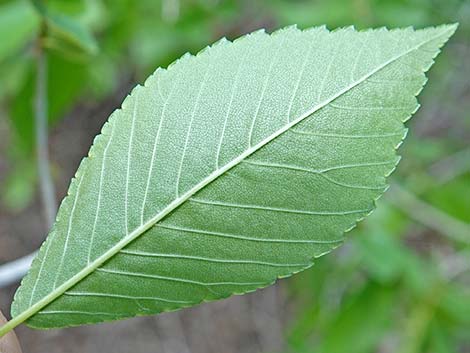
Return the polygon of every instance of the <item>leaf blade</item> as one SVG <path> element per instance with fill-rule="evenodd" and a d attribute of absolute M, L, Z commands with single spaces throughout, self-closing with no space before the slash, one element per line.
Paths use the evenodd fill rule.
<path fill-rule="evenodd" d="M 350 28 L 330 33 L 323 28 L 301 31 L 291 27 L 270 35 L 258 32 L 231 43 L 222 41 L 194 57 L 186 56 L 167 70 L 160 70 L 124 101 L 122 110 L 114 113 L 79 169 L 53 229 L 30 273 L 16 296 L 13 308 L 14 317 L 29 310 L 34 316 L 27 322 L 34 327 L 51 327 L 101 321 L 165 311 L 256 289 L 311 266 L 312 259 L 330 251 L 340 243 L 343 233 L 373 210 L 373 202 L 386 188 L 385 178 L 399 161 L 394 152 L 405 134 L 403 123 L 416 109 L 415 93 L 424 85 L 424 75 L 438 49 L 456 29 L 452 26 L 419 31 L 413 30 L 356 32 Z M 399 77 L 398 84 L 407 76 L 407 70 L 414 74 L 406 85 L 409 94 L 396 94 L 402 89 L 388 76 Z M 351 49 L 366 40 L 377 48 L 363 48 L 351 61 Z M 209 79 L 210 75 L 235 81 L 230 89 Z M 216 259 L 214 252 L 229 262 L 212 266 L 200 259 Z M 69 250 L 87 255 L 65 261 Z M 181 255 L 171 257 L 139 256 L 135 253 Z M 317 201 L 305 198 L 305 189 L 319 196 Z M 373 75 L 384 92 L 370 88 L 378 83 L 368 81 Z M 105 210 L 108 221 L 99 218 L 100 209 Z M 348 162 L 350 151 L 361 158 Z M 305 82 L 305 69 L 315 83 Z M 251 61 L 243 59 L 237 66 L 234 58 L 251 57 Z M 76 293 L 98 294 L 86 299 Z M 103 177 L 106 165 L 113 176 Z M 102 296 L 107 296 L 110 305 L 103 306 Z M 294 266 L 266 266 L 267 262 Z M 238 79 L 243 83 L 243 89 L 235 89 Z M 299 237 L 307 228 L 311 237 Z M 371 134 L 370 125 L 380 127 Z M 390 87 L 381 82 L 385 75 Z M 136 299 L 157 297 L 165 300 Z M 261 235 L 267 228 L 271 236 Z M 138 99 L 147 104 L 138 107 Z M 382 124 L 391 130 L 384 133 Z M 194 153 L 188 161 L 187 151 Z M 95 311 L 85 312 L 83 306 Z M 109 292 L 103 292 L 103 282 Z M 351 71 L 344 76 L 345 67 Z"/>

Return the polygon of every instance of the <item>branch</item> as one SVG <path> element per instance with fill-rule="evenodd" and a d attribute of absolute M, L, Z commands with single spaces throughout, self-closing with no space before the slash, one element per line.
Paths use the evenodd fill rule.
<path fill-rule="evenodd" d="M 48 125 L 47 112 L 48 108 L 47 103 L 47 57 L 41 45 L 41 37 L 38 40 L 37 65 L 37 69 L 36 92 L 34 108 L 36 146 L 37 160 L 37 164 L 42 202 L 45 211 L 47 228 L 50 229 L 53 223 L 57 209 L 57 204 L 55 196 L 55 191 L 50 171 L 50 165 L 48 153 Z"/>
<path fill-rule="evenodd" d="M 47 57 L 42 45 L 42 40 L 45 34 L 45 24 L 40 32 L 37 41 L 37 75 L 34 105 L 35 133 L 36 145 L 37 165 L 42 203 L 45 212 L 47 229 L 51 228 L 54 221 L 57 208 L 57 202 L 55 196 L 55 190 L 50 171 L 50 165 L 48 153 L 48 122 L 47 113 L 48 109 L 47 88 Z M 11 262 L 0 266 L 0 288 L 7 286 L 16 282 L 22 278 L 28 271 L 37 252 L 33 253 Z"/>
<path fill-rule="evenodd" d="M 386 198 L 396 207 L 406 212 L 408 217 L 452 239 L 465 244 L 470 244 L 470 224 L 467 224 L 451 216 L 444 212 L 421 200 L 412 193 L 397 184 L 393 184 L 387 194 L 386 192 Z"/>
<path fill-rule="evenodd" d="M 451 155 L 433 164 L 427 171 L 436 178 L 440 184 L 446 183 L 462 175 L 470 170 L 470 148 L 466 148 Z"/>
<path fill-rule="evenodd" d="M 36 252 L 30 254 L 23 257 L 0 266 L 0 288 L 8 286 L 15 283 L 21 279 L 25 275 L 29 269 L 32 261 L 36 255 Z"/>

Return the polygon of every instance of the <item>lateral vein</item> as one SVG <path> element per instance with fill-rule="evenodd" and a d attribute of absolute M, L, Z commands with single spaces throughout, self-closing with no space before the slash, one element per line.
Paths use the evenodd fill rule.
<path fill-rule="evenodd" d="M 139 226 L 97 258 L 48 294 L 12 319 L 3 327 L 3 331 L 14 327 L 26 320 L 56 299 L 73 286 L 95 271 L 116 254 L 134 240 L 140 236 L 193 196 L 197 192 L 202 189 L 223 174 L 237 165 L 249 156 L 302 121 L 363 82 L 376 73 L 405 56 L 419 49 L 424 45 L 430 42 L 447 35 L 453 28 L 446 30 L 413 46 L 384 62 L 375 68 L 322 102 L 312 107 L 297 118 L 293 120 L 277 131 L 246 150 L 238 156 L 217 170 L 214 171 L 183 194 L 171 202 L 157 214 L 149 219 L 143 224 Z"/>

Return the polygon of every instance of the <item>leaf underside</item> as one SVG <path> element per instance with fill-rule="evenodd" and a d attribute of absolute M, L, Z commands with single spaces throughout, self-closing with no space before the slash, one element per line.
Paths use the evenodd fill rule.
<path fill-rule="evenodd" d="M 194 56 L 185 55 L 165 70 L 159 69 L 141 86 L 137 86 L 110 118 L 80 166 L 58 213 L 57 221 L 17 293 L 12 308 L 12 316 L 25 315 L 28 325 L 38 328 L 60 327 L 113 320 L 168 311 L 251 291 L 310 267 L 315 259 L 342 244 L 344 234 L 373 210 L 375 201 L 386 189 L 386 178 L 394 169 L 399 159 L 395 152 L 406 133 L 404 123 L 418 108 L 416 97 L 426 80 L 425 76 L 440 48 L 455 31 L 456 25 L 444 25 L 436 28 L 356 31 L 352 27 L 329 32 L 323 27 L 301 30 L 291 26 L 271 34 L 258 31 L 231 42 L 224 39 Z"/>

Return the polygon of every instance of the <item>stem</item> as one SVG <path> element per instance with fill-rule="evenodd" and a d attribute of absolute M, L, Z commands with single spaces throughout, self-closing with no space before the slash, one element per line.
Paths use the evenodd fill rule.
<path fill-rule="evenodd" d="M 45 211 L 47 229 L 50 229 L 54 221 L 57 208 L 54 186 L 50 172 L 50 165 L 48 153 L 48 144 L 47 93 L 47 57 L 42 47 L 42 39 L 44 32 L 44 28 L 37 41 L 37 74 L 35 98 L 33 107 L 34 112 L 37 166 L 39 176 L 40 190 L 43 207 Z M 21 258 L 0 266 L 0 288 L 7 286 L 21 279 L 27 272 L 36 253 L 35 252 Z"/>
<path fill-rule="evenodd" d="M 5 335 L 11 331 L 17 326 L 22 322 L 20 322 L 16 323 L 14 319 L 13 319 L 9 321 L 4 325 L 0 327 L 0 339 Z"/>
<path fill-rule="evenodd" d="M 388 200 L 398 208 L 406 212 L 408 217 L 452 239 L 465 244 L 470 244 L 470 225 L 463 222 L 434 207 L 418 198 L 413 194 L 398 184 L 393 184 L 386 196 Z"/>
<path fill-rule="evenodd" d="M 36 152 L 41 196 L 43 205 L 45 211 L 47 228 L 50 229 L 54 221 L 57 208 L 57 204 L 55 196 L 55 189 L 52 181 L 48 151 L 48 121 L 47 114 L 48 110 L 47 89 L 47 56 L 42 46 L 42 41 L 46 32 L 46 26 L 44 22 L 37 40 L 37 73 L 35 98 L 33 107 L 35 124 Z M 0 267 L 0 271 L 2 280 L 1 284 L 11 283 L 20 278 L 29 268 L 32 260 L 37 253 L 33 253 Z M 0 328 L 0 337 L 3 336 L 27 318 L 24 313 L 16 317 Z"/>
<path fill-rule="evenodd" d="M 30 254 L 10 262 L 0 266 L 0 288 L 2 288 L 12 284 L 16 282 L 26 274 L 30 267 L 32 261 L 36 255 L 37 251 Z"/>
<path fill-rule="evenodd" d="M 46 54 L 41 46 L 41 37 L 38 40 L 37 65 L 37 69 L 36 92 L 34 108 L 36 142 L 37 164 L 42 201 L 46 216 L 46 221 L 47 227 L 49 230 L 54 221 L 57 208 L 57 203 L 55 197 L 55 191 L 50 171 L 50 164 L 48 154 L 48 127 L 47 112 L 48 108 L 47 103 L 47 58 Z"/>
<path fill-rule="evenodd" d="M 440 184 L 446 183 L 456 178 L 470 170 L 470 148 L 466 148 L 433 164 L 428 170 L 431 175 L 435 176 Z"/>

